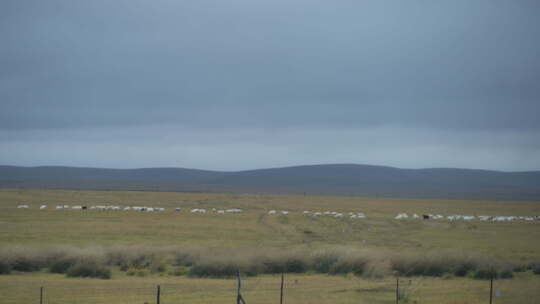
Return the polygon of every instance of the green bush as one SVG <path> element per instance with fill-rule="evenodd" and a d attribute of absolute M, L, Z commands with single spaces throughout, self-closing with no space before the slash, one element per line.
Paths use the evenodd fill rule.
<path fill-rule="evenodd" d="M 164 263 L 158 262 L 153 262 L 150 266 L 150 271 L 156 273 L 161 273 L 166 271 L 166 265 Z"/>
<path fill-rule="evenodd" d="M 472 263 L 461 263 L 457 265 L 456 265 L 453 271 L 453 273 L 455 276 L 462 277 L 467 276 L 467 274 L 475 270 L 475 265 Z"/>
<path fill-rule="evenodd" d="M 329 273 L 331 268 L 338 260 L 338 258 L 336 254 L 328 253 L 322 253 L 324 254 L 315 255 L 313 258 L 313 268 L 316 272 L 323 273 Z"/>
<path fill-rule="evenodd" d="M 494 279 L 498 278 L 498 274 L 496 270 L 493 268 L 483 268 L 475 271 L 473 275 L 473 278 L 478 279 L 489 279 L 493 278 Z"/>
<path fill-rule="evenodd" d="M 16 271 L 27 272 L 37 271 L 39 270 L 44 266 L 42 261 L 24 256 L 20 256 L 15 258 L 15 259 L 12 263 L 11 268 Z"/>
<path fill-rule="evenodd" d="M 508 269 L 506 269 L 502 270 L 499 274 L 499 278 L 506 279 L 513 278 L 514 276 L 512 270 Z"/>
<path fill-rule="evenodd" d="M 168 274 L 174 276 L 182 276 L 188 274 L 189 270 L 188 268 L 183 266 L 179 266 L 169 271 Z"/>
<path fill-rule="evenodd" d="M 67 269 L 66 276 L 69 277 L 86 277 L 106 279 L 111 279 L 111 270 L 94 262 L 79 262 Z"/>
<path fill-rule="evenodd" d="M 0 261 L 0 274 L 9 274 L 11 271 L 11 265 L 9 263 L 2 261 Z"/>
<path fill-rule="evenodd" d="M 353 273 L 357 275 L 361 275 L 364 271 L 365 266 L 367 261 L 359 258 L 347 257 L 341 258 L 336 262 L 332 265 L 330 269 L 329 274 L 340 274 Z"/>
<path fill-rule="evenodd" d="M 196 257 L 192 254 L 184 252 L 177 252 L 174 257 L 175 265 L 180 266 L 192 266 L 194 265 L 196 261 Z"/>
<path fill-rule="evenodd" d="M 129 268 L 126 272 L 126 275 L 131 276 L 135 276 L 137 272 L 137 270 L 133 268 Z"/>
<path fill-rule="evenodd" d="M 534 274 L 539 275 L 540 275 L 540 261 L 536 262 L 533 262 L 531 265 L 531 269 Z"/>
<path fill-rule="evenodd" d="M 66 273 L 72 266 L 76 264 L 76 263 L 75 259 L 66 258 L 62 258 L 56 260 L 52 262 L 49 268 L 49 272 L 54 273 Z"/>
<path fill-rule="evenodd" d="M 286 272 L 291 273 L 302 273 L 307 271 L 308 267 L 306 261 L 301 258 L 293 257 L 289 257 L 285 262 L 285 268 Z"/>
<path fill-rule="evenodd" d="M 200 277 L 213 277 L 217 278 L 230 277 L 236 276 L 238 270 L 238 266 L 231 263 L 215 262 L 213 263 L 202 263 L 191 267 L 188 273 L 189 276 Z"/>

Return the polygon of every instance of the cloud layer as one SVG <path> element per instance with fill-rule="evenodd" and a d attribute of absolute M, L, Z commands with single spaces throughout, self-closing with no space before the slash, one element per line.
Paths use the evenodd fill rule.
<path fill-rule="evenodd" d="M 13 1 L 0 2 L 0 163 L 24 165 L 55 164 L 120 167 L 177 166 L 216 169 L 241 169 L 295 164 L 337 162 L 373 163 L 408 167 L 452 166 L 510 170 L 540 169 L 540 85 L 540 21 L 537 17 L 540 7 L 537 1 L 338 1 L 216 1 L 139 1 Z"/>

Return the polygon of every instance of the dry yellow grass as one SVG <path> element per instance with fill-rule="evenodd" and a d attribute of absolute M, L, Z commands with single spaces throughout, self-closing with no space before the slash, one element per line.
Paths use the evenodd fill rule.
<path fill-rule="evenodd" d="M 142 303 L 155 303 L 157 285 L 161 286 L 161 303 L 209 303 L 235 303 L 236 281 L 232 279 L 197 279 L 182 277 L 152 276 L 142 277 L 129 277 L 117 272 L 112 280 L 84 279 L 65 278 L 63 275 L 39 274 L 0 276 L 0 298 L 4 304 L 33 303 L 39 302 L 39 287 L 44 286 L 45 303 L 103 304 L 108 303 L 125 304 Z M 395 279 L 390 277 L 377 281 L 364 280 L 350 275 L 345 276 L 309 275 L 286 275 L 284 295 L 285 303 L 321 304 L 330 303 L 354 304 L 361 303 L 370 304 L 395 303 Z M 489 282 L 467 279 L 416 278 L 401 278 L 402 303 L 410 303 L 471 304 L 488 303 L 489 295 Z M 494 289 L 500 289 L 500 297 L 495 297 L 494 303 L 540 303 L 540 277 L 527 274 L 521 274 L 512 280 L 495 280 Z M 243 279 L 243 295 L 248 303 L 279 303 L 279 291 L 280 277 L 266 275 Z"/>

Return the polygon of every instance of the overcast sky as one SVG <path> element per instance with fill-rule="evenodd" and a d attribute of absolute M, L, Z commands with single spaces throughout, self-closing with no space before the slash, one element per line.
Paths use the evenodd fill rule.
<path fill-rule="evenodd" d="M 540 170 L 540 0 L 369 1 L 353 0 L 91 0 L 1 0 L 0 5 L 0 164 L 32 166 L 55 165 L 126 168 L 147 167 L 181 167 L 223 170 L 232 170 L 319 163 L 355 163 L 388 165 L 406 168 L 457 167 L 503 170 Z"/>

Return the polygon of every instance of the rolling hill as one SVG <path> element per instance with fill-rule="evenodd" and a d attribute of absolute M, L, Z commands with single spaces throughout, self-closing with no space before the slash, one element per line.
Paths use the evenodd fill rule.
<path fill-rule="evenodd" d="M 540 171 L 518 172 L 508 172 L 481 170 L 442 168 L 418 169 L 403 169 L 391 167 L 350 164 L 325 164 L 229 172 L 176 168 L 115 169 L 45 166 L 37 167 L 0 166 L 0 187 L 5 188 L 85 189 L 116 190 L 168 191 L 247 193 L 278 194 L 338 195 L 343 196 L 396 197 L 454 199 L 509 200 L 521 200 L 540 201 Z"/>

